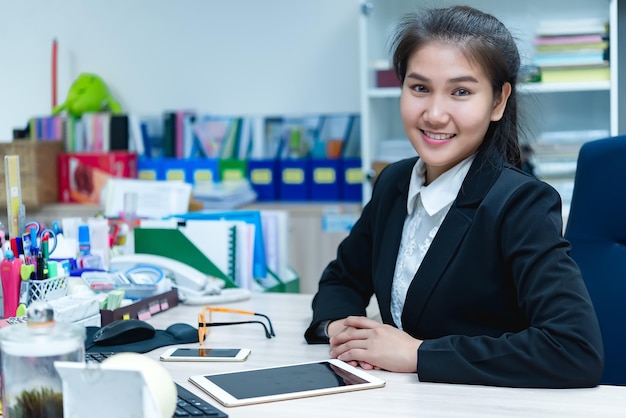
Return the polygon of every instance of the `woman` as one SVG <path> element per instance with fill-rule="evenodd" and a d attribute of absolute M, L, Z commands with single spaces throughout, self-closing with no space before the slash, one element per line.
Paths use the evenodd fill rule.
<path fill-rule="evenodd" d="M 340 244 L 336 258 L 324 271 L 313 304 L 313 319 L 305 334 L 308 343 L 330 342 L 331 356 L 364 368 L 416 373 L 421 381 L 477 384 L 519 387 L 588 387 L 598 385 L 603 366 L 603 347 L 597 319 L 577 265 L 569 256 L 570 244 L 562 238 L 561 200 L 556 190 L 522 171 L 518 138 L 516 81 L 520 63 L 519 54 L 510 32 L 496 18 L 469 7 L 459 6 L 408 15 L 401 21 L 393 38 L 393 64 L 402 85 L 400 109 L 406 135 L 420 157 L 392 163 L 378 177 L 370 200 L 348 237 Z M 383 323 L 364 317 L 371 296 L 376 294 Z"/>

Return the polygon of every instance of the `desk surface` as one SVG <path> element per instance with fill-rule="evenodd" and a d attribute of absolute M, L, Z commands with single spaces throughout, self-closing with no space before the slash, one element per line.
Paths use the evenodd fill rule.
<path fill-rule="evenodd" d="M 307 345 L 302 335 L 311 318 L 311 295 L 269 293 L 253 295 L 251 300 L 221 306 L 257 311 L 269 315 L 276 330 L 277 338 L 266 340 L 260 327 L 249 325 L 213 328 L 205 343 L 206 347 L 247 347 L 253 351 L 247 361 L 239 363 L 205 363 L 161 362 L 176 382 L 221 408 L 233 418 L 246 417 L 283 417 L 287 416 L 312 417 L 356 416 L 363 417 L 398 416 L 452 417 L 590 417 L 626 417 L 626 387 L 604 386 L 588 389 L 520 389 L 465 385 L 423 383 L 418 381 L 417 375 L 376 371 L 370 372 L 388 382 L 383 388 L 260 404 L 228 408 L 221 405 L 186 380 L 192 375 L 297 363 L 328 358 L 328 345 Z M 148 320 L 158 329 L 164 329 L 173 323 L 182 322 L 197 325 L 197 315 L 202 307 L 180 305 Z M 165 347 L 145 354 L 156 360 Z"/>

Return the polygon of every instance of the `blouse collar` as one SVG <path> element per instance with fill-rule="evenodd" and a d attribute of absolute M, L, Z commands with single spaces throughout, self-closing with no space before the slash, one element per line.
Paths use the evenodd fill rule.
<path fill-rule="evenodd" d="M 410 216 L 415 211 L 417 197 L 421 194 L 422 204 L 427 213 L 431 216 L 454 201 L 459 192 L 465 178 L 475 157 L 475 153 L 445 172 L 429 185 L 424 186 L 425 180 L 426 168 L 423 161 L 420 157 L 415 164 L 412 171 L 407 202 L 407 211 Z"/>

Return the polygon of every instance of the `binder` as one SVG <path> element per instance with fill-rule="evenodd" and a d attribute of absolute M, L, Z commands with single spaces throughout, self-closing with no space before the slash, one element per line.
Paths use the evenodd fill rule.
<path fill-rule="evenodd" d="M 226 288 L 232 288 L 236 287 L 235 283 L 227 274 L 222 271 L 198 248 L 177 228 L 135 228 L 134 232 L 135 238 L 135 252 L 139 253 L 165 256 L 189 265 L 202 272 L 207 275 L 215 277 L 224 280 Z"/>
<path fill-rule="evenodd" d="M 109 123 L 110 124 L 109 131 L 109 151 L 123 151 L 128 150 L 129 144 L 129 123 L 127 115 L 111 115 Z"/>
<path fill-rule="evenodd" d="M 238 287 L 247 288 L 253 291 L 274 292 L 299 292 L 299 277 L 287 264 L 286 260 L 287 256 L 286 229 L 286 222 L 283 223 L 283 230 L 277 238 L 283 240 L 280 250 L 281 263 L 271 263 L 278 271 L 273 270 L 266 266 L 267 277 L 261 279 L 252 276 L 253 265 L 255 238 L 258 236 L 255 225 L 240 221 L 229 223 L 236 226 L 237 232 L 229 238 L 229 253 L 233 253 L 233 258 L 228 258 L 228 267 L 223 269 L 219 267 L 225 261 L 210 258 L 215 254 L 205 254 L 205 245 L 217 245 L 217 239 L 215 234 L 212 239 L 204 232 L 198 234 L 203 242 L 200 246 L 196 246 L 198 238 L 190 239 L 180 227 L 184 226 L 189 227 L 195 225 L 194 220 L 182 222 L 173 218 L 166 220 L 143 220 L 140 227 L 134 229 L 136 253 L 159 255 L 173 259 L 189 265 L 206 274 L 224 280 L 227 288 Z M 196 220 L 196 222 L 208 222 L 205 220 Z"/>
<path fill-rule="evenodd" d="M 241 288 L 243 283 L 239 283 L 236 272 L 237 258 L 237 223 L 218 220 L 190 220 L 178 228 L 180 232 L 206 256 L 214 263 L 219 270 L 225 274 L 236 284 Z"/>
<path fill-rule="evenodd" d="M 135 229 L 135 252 L 139 253 L 159 255 L 174 259 L 190 265 L 208 275 L 224 279 L 230 287 L 237 287 L 250 289 L 254 288 L 252 273 L 252 253 L 253 226 L 241 221 L 213 220 L 191 220 L 179 223 L 167 221 L 155 221 L 143 221 L 141 227 Z"/>
<path fill-rule="evenodd" d="M 196 220 L 218 220 L 243 221 L 254 226 L 252 270 L 253 279 L 263 279 L 267 277 L 267 268 L 265 250 L 263 235 L 262 220 L 260 211 L 250 211 L 234 210 L 236 211 L 216 212 L 195 212 L 173 215 L 170 218 L 180 219 L 185 221 Z"/>

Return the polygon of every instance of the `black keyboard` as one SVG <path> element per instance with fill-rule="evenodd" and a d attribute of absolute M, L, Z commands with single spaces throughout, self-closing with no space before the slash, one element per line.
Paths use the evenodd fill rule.
<path fill-rule="evenodd" d="M 177 406 L 174 417 L 190 417 L 203 418 L 207 417 L 214 418 L 228 418 L 227 414 L 176 383 L 178 394 Z M 86 360 L 88 362 L 100 362 L 116 353 L 110 352 L 90 352 L 85 354 Z"/>

